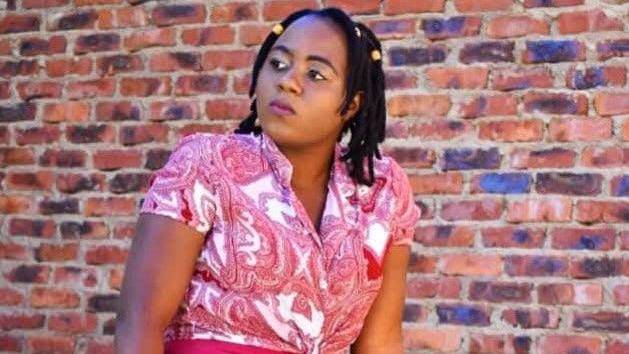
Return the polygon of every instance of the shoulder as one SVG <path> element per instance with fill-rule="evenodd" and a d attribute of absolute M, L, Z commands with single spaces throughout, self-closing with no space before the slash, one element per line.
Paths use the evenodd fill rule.
<path fill-rule="evenodd" d="M 172 152 L 180 154 L 184 152 L 207 157 L 220 158 L 224 150 L 229 150 L 233 148 L 246 148 L 255 144 L 255 137 L 243 134 L 223 133 L 197 132 L 182 137 L 176 144 Z"/>

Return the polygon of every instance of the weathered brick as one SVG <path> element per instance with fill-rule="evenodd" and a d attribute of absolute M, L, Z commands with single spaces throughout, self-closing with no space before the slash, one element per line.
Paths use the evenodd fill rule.
<path fill-rule="evenodd" d="M 395 0 L 385 0 L 383 10 L 384 14 L 388 15 L 392 15 L 410 13 L 433 12 L 443 12 L 445 7 L 445 0 L 429 0 L 417 1 Z"/>
<path fill-rule="evenodd" d="M 42 126 L 21 129 L 19 128 L 15 129 L 15 140 L 18 145 L 28 145 L 51 144 L 59 141 L 59 137 L 61 136 L 61 131 L 58 126 L 54 125 L 43 124 Z"/>
<path fill-rule="evenodd" d="M 489 326 L 490 322 L 489 318 L 491 314 L 491 309 L 477 305 L 455 304 L 437 304 L 436 311 L 440 323 L 471 326 Z"/>
<path fill-rule="evenodd" d="M 101 57 L 96 60 L 95 66 L 98 73 L 102 76 L 113 76 L 117 74 L 136 72 L 144 69 L 143 59 L 138 55 L 133 55 L 119 54 L 116 55 Z"/>
<path fill-rule="evenodd" d="M 46 198 L 39 202 L 39 212 L 46 215 L 55 214 L 77 214 L 79 211 L 79 203 L 78 199 L 74 198 L 60 199 L 54 199 Z"/>
<path fill-rule="evenodd" d="M 550 309 L 542 308 L 533 309 L 525 308 L 517 308 L 515 309 L 507 309 L 502 312 L 502 319 L 512 326 L 524 329 L 537 328 L 557 328 L 559 321 L 559 313 L 557 309 Z"/>
<path fill-rule="evenodd" d="M 93 153 L 93 164 L 95 168 L 106 171 L 124 168 L 132 168 L 140 166 L 142 157 L 140 152 L 135 150 L 110 149 L 108 150 L 99 150 Z"/>
<path fill-rule="evenodd" d="M 498 247 L 521 248 L 538 248 L 542 247 L 545 237 L 544 229 L 537 228 L 537 229 L 507 226 L 508 227 L 497 227 L 485 228 L 481 230 L 483 247 Z"/>
<path fill-rule="evenodd" d="M 469 247 L 473 245 L 474 239 L 474 233 L 470 228 L 465 226 L 439 225 L 440 226 L 419 227 L 416 231 L 414 240 L 422 245 L 432 247 Z"/>
<path fill-rule="evenodd" d="M 369 21 L 366 24 L 380 40 L 407 38 L 415 35 L 417 24 L 417 20 L 413 18 L 408 18 L 404 19 L 389 19 Z"/>
<path fill-rule="evenodd" d="M 79 150 L 62 150 L 46 149 L 42 155 L 40 156 L 39 163 L 42 166 L 47 167 L 51 166 L 68 168 L 75 167 L 84 167 L 86 158 L 87 155 L 85 151 Z"/>
<path fill-rule="evenodd" d="M 439 88 L 469 89 L 484 88 L 486 85 L 488 74 L 488 69 L 477 67 L 459 68 L 437 67 L 431 67 L 426 70 L 426 75 L 434 87 Z"/>
<path fill-rule="evenodd" d="M 26 346 L 29 353 L 38 354 L 52 353 L 59 354 L 70 354 L 74 353 L 76 343 L 74 338 L 70 337 L 50 336 L 43 336 L 29 336 L 26 340 Z"/>
<path fill-rule="evenodd" d="M 467 119 L 489 116 L 513 115 L 517 113 L 517 107 L 518 101 L 515 96 L 507 94 L 495 95 L 487 96 L 483 95 L 462 103 L 459 109 L 460 117 Z"/>
<path fill-rule="evenodd" d="M 560 14 L 557 19 L 558 29 L 559 33 L 564 34 L 570 34 L 584 32 L 611 31 L 623 31 L 623 23 L 620 18 L 608 17 L 601 9 L 594 9 L 586 11 L 565 12 Z"/>
<path fill-rule="evenodd" d="M 102 78 L 98 79 L 77 81 L 72 81 L 67 84 L 66 89 L 68 98 L 73 99 L 81 99 L 99 97 L 110 97 L 114 95 L 116 88 L 116 80 L 112 78 Z"/>
<path fill-rule="evenodd" d="M 424 34 L 428 39 L 435 40 L 471 36 L 478 35 L 480 30 L 481 20 L 480 16 L 453 16 L 455 17 L 443 18 L 424 18 L 421 23 L 421 27 L 424 32 Z"/>
<path fill-rule="evenodd" d="M 200 28 L 183 29 L 181 35 L 182 43 L 193 46 L 202 46 L 228 44 L 233 43 L 235 38 L 235 31 L 230 25 L 217 25 L 215 26 L 208 26 Z M 263 40 L 256 41 L 250 40 L 254 36 L 250 33 L 255 31 L 253 25 L 244 25 L 239 28 L 241 29 L 240 34 L 241 43 L 247 45 L 260 44 Z M 268 26 L 264 26 L 265 30 Z M 263 33 L 268 33 L 268 30 Z"/>
<path fill-rule="evenodd" d="M 527 303 L 531 302 L 531 293 L 533 286 L 529 283 L 524 283 L 506 282 L 502 281 L 498 282 L 478 281 L 473 281 L 469 287 L 469 296 L 470 300 L 494 302 L 522 302 Z"/>
<path fill-rule="evenodd" d="M 35 119 L 36 111 L 36 105 L 33 103 L 16 103 L 18 104 L 4 105 L 0 105 L 0 123 L 6 123 L 22 121 L 30 121 Z"/>
<path fill-rule="evenodd" d="M 470 336 L 469 348 L 468 352 L 473 354 L 492 353 L 501 353 L 526 354 L 530 353 L 532 341 L 530 337 L 522 335 L 518 336 L 510 335 L 497 335 L 472 333 Z"/>
<path fill-rule="evenodd" d="M 72 194 L 85 191 L 101 191 L 104 189 L 105 179 L 105 175 L 101 174 L 92 174 L 88 175 L 69 173 L 67 174 L 62 174 L 58 175 L 56 184 L 57 188 L 60 192 Z"/>
<path fill-rule="evenodd" d="M 119 294 L 96 294 L 89 297 L 88 302 L 87 310 L 90 312 L 116 312 L 119 305 Z"/>
<path fill-rule="evenodd" d="M 610 186 L 610 194 L 613 196 L 621 197 L 625 196 L 629 196 L 629 175 L 623 175 L 619 176 L 616 176 L 612 178 Z"/>
<path fill-rule="evenodd" d="M 103 198 L 99 197 L 90 197 L 85 201 L 84 208 L 84 214 L 87 216 L 122 215 L 133 215 L 136 210 L 136 204 L 134 198 L 116 197 L 107 197 Z"/>
<path fill-rule="evenodd" d="M 167 26 L 196 23 L 203 23 L 207 16 L 205 4 L 182 4 L 180 5 L 161 5 L 153 8 L 151 14 L 151 18 L 154 24 L 158 26 Z"/>
<path fill-rule="evenodd" d="M 442 256 L 440 260 L 440 268 L 444 274 L 455 275 L 468 275 L 472 276 L 479 275 L 501 275 L 503 264 L 502 257 L 498 256 L 467 254 L 448 254 Z"/>
<path fill-rule="evenodd" d="M 470 185 L 470 189 L 472 193 L 489 193 L 512 194 L 529 193 L 532 180 L 530 174 L 520 173 L 484 173 L 482 174 L 473 176 Z"/>
<path fill-rule="evenodd" d="M 85 29 L 95 29 L 98 18 L 98 14 L 96 10 L 91 9 L 89 10 L 73 11 L 65 13 L 55 13 L 49 20 L 47 29 L 51 31 L 61 31 Z"/>
<path fill-rule="evenodd" d="M 135 52 L 146 48 L 158 46 L 163 47 L 171 47 L 176 45 L 176 28 L 159 28 L 157 29 L 153 29 L 135 32 L 136 33 L 131 34 L 123 39 L 123 48 L 131 52 Z"/>
<path fill-rule="evenodd" d="M 455 0 L 454 3 L 456 9 L 460 12 L 475 12 L 498 11 L 505 11 L 510 9 L 513 4 L 513 0 Z"/>
<path fill-rule="evenodd" d="M 0 34 L 5 34 L 37 31 L 40 29 L 41 21 L 40 17 L 36 15 L 32 14 L 13 14 L 4 12 L 5 16 L 0 18 Z"/>
<path fill-rule="evenodd" d="M 150 56 L 149 63 L 149 70 L 156 72 L 192 71 L 199 71 L 202 69 L 201 64 L 201 53 L 177 51 L 175 52 L 159 52 Z"/>
<path fill-rule="evenodd" d="M 581 155 L 581 162 L 583 166 L 592 167 L 619 167 L 626 163 L 626 161 L 629 157 L 627 150 L 617 146 L 604 147 L 595 145 L 593 146 L 588 146 L 583 149 Z"/>
<path fill-rule="evenodd" d="M 123 264 L 126 260 L 128 252 L 127 250 L 116 246 L 95 246 L 97 247 L 92 247 L 86 250 L 85 255 L 85 259 L 86 263 L 91 265 L 112 264 Z"/>
<path fill-rule="evenodd" d="M 251 102 L 247 99 L 226 98 L 222 99 L 211 99 L 205 102 L 205 113 L 207 118 L 220 120 L 235 119 L 240 121 L 246 118 L 251 112 L 250 108 Z"/>
<path fill-rule="evenodd" d="M 388 50 L 389 60 L 391 67 L 402 66 L 418 66 L 437 63 L 441 63 L 445 61 L 449 51 L 444 47 L 435 45 L 433 46 L 414 48 L 394 47 Z"/>
<path fill-rule="evenodd" d="M 524 0 L 524 8 L 545 7 L 556 7 L 575 6 L 583 4 L 585 0 Z"/>
<path fill-rule="evenodd" d="M 499 16 L 488 22 L 487 29 L 487 36 L 500 39 L 505 38 L 519 37 L 534 34 L 549 34 L 550 28 L 549 24 L 545 20 L 524 15 L 517 15 L 513 16 Z"/>
<path fill-rule="evenodd" d="M 592 313 L 576 312 L 573 319 L 572 326 L 575 328 L 588 331 L 604 331 L 624 333 L 626 334 L 629 330 L 629 317 L 626 313 L 607 311 L 600 311 Z"/>
<path fill-rule="evenodd" d="M 492 122 L 484 122 L 480 124 L 479 139 L 485 140 L 514 142 L 523 141 L 541 141 L 543 138 L 544 122 L 541 120 L 523 120 L 508 120 Z"/>
<path fill-rule="evenodd" d="M 0 306 L 11 306 L 22 305 L 24 297 L 23 292 L 17 290 L 12 288 L 6 287 L 2 287 L 4 288 L 0 288 Z"/>
<path fill-rule="evenodd" d="M 480 200 L 476 200 L 444 201 L 442 206 L 441 217 L 445 220 L 495 220 L 500 218 L 503 208 L 503 202 L 498 199 L 492 199 L 487 198 Z"/>
<path fill-rule="evenodd" d="M 583 278 L 588 279 L 595 278 L 621 276 L 622 268 L 622 258 L 610 258 L 606 256 L 603 257 L 595 258 L 590 257 L 586 258 L 575 258 L 570 260 L 570 275 L 575 278 Z"/>
<path fill-rule="evenodd" d="M 548 133 L 553 141 L 567 142 L 572 141 L 599 141 L 608 139 L 612 136 L 613 126 L 613 121 L 610 119 L 602 119 L 588 118 L 584 119 L 558 118 L 553 118 L 548 126 Z"/>
<path fill-rule="evenodd" d="M 62 267 L 57 267 L 54 272 L 53 278 L 54 282 L 57 286 L 63 286 L 75 289 L 86 288 L 95 288 L 99 283 L 99 274 L 100 274 L 96 268 L 81 268 L 73 266 L 66 266 Z"/>
<path fill-rule="evenodd" d="M 505 257 L 505 272 L 511 276 L 566 276 L 568 273 L 568 259 L 564 257 L 549 256 L 519 255 L 510 255 Z"/>
<path fill-rule="evenodd" d="M 591 250 L 611 250 L 614 246 L 615 234 L 615 230 L 611 228 L 586 228 L 556 228 L 551 231 L 552 241 L 552 247 L 558 249 Z"/>
<path fill-rule="evenodd" d="M 135 77 L 133 78 L 123 78 L 120 82 L 120 91 L 122 95 L 127 97 L 130 96 L 144 97 L 153 96 L 163 96 L 170 95 L 173 89 L 171 79 L 168 77 L 148 77 L 144 78 L 140 77 Z"/>
<path fill-rule="evenodd" d="M 43 119 L 47 122 L 55 123 L 64 122 L 78 122 L 87 121 L 89 118 L 90 105 L 86 102 L 72 101 L 67 102 L 51 103 L 44 105 Z"/>
<path fill-rule="evenodd" d="M 411 298 L 434 298 L 457 299 L 460 297 L 461 287 L 460 281 L 455 277 L 445 277 L 441 276 L 437 278 L 433 277 L 426 278 L 412 277 L 409 280 L 407 291 L 407 295 Z"/>
<path fill-rule="evenodd" d="M 21 56 L 50 55 L 65 53 L 67 44 L 66 38 L 58 35 L 47 38 L 34 37 L 24 38 L 20 41 L 19 51 Z"/>
<path fill-rule="evenodd" d="M 227 86 L 227 76 L 218 74 L 214 75 L 206 74 L 201 75 L 183 75 L 178 78 L 175 84 L 175 94 L 178 96 L 192 96 L 200 94 L 212 93 L 217 94 L 226 92 Z"/>
<path fill-rule="evenodd" d="M 28 236 L 42 238 L 51 238 L 55 234 L 56 226 L 54 220 L 46 219 L 35 219 L 17 218 L 18 217 L 10 219 L 8 231 L 11 236 Z"/>
<path fill-rule="evenodd" d="M 597 113 L 604 116 L 625 114 L 629 113 L 629 93 L 625 93 L 597 92 L 594 97 L 594 107 Z"/>
<path fill-rule="evenodd" d="M 514 42 L 498 42 L 494 41 L 492 42 L 482 42 L 466 44 L 464 46 L 460 51 L 459 56 L 459 60 L 463 63 L 468 64 L 476 62 L 487 62 L 491 63 L 508 62 L 515 62 L 514 51 L 515 46 Z"/>
<path fill-rule="evenodd" d="M 548 194 L 584 195 L 589 195 L 591 196 L 600 194 L 602 186 L 603 176 L 599 174 L 587 173 L 583 174 L 552 172 L 546 173 L 538 173 L 536 176 L 536 181 L 535 185 L 537 193 Z"/>
<path fill-rule="evenodd" d="M 64 288 L 53 288 L 37 287 L 32 289 L 31 290 L 31 306 L 35 308 L 75 308 L 79 306 L 80 302 L 80 296 L 76 291 Z"/>
<path fill-rule="evenodd" d="M 391 116 L 396 117 L 411 115 L 418 116 L 445 116 L 450 109 L 451 105 L 449 97 L 445 95 L 399 95 L 391 98 L 387 103 L 387 110 Z"/>
<path fill-rule="evenodd" d="M 440 352 L 453 352 L 458 350 L 462 345 L 464 337 L 464 331 L 460 328 L 455 326 L 449 327 L 443 327 L 435 328 L 434 326 L 424 327 L 418 327 L 415 326 L 404 329 L 404 347 L 412 350 L 417 349 L 432 350 Z"/>
<path fill-rule="evenodd" d="M 583 43 L 573 40 L 540 40 L 536 41 L 526 41 L 526 50 L 522 54 L 522 61 L 527 64 L 536 63 L 552 63 L 576 61 L 581 61 L 585 60 L 585 47 Z"/>
<path fill-rule="evenodd" d="M 582 95 L 571 95 L 560 93 L 551 93 L 529 92 L 524 97 L 524 110 L 529 113 L 563 114 L 583 115 L 587 114 L 588 106 L 587 96 Z"/>
<path fill-rule="evenodd" d="M 25 260 L 28 258 L 27 254 L 27 250 L 26 246 L 12 242 L 8 241 L 0 242 L 0 259 L 21 260 Z"/>
<path fill-rule="evenodd" d="M 608 40 L 597 43 L 597 48 L 598 56 L 599 60 L 606 60 L 615 57 L 624 57 L 629 56 L 629 39 L 617 39 L 613 40 Z"/>
<path fill-rule="evenodd" d="M 258 19 L 259 14 L 258 5 L 252 2 L 240 2 L 236 3 L 227 3 L 213 6 L 210 16 L 211 23 L 232 23 L 242 21 L 254 21 Z"/>
<path fill-rule="evenodd" d="M 113 143 L 115 139 L 115 131 L 113 126 L 104 124 L 93 125 L 93 124 L 84 126 L 80 125 L 66 126 L 65 136 L 68 141 L 75 144 L 94 143 Z"/>
<path fill-rule="evenodd" d="M 445 149 L 442 168 L 445 170 L 459 170 L 482 169 L 494 169 L 499 167 L 501 159 L 500 151 L 496 148 L 481 149 L 463 148 L 453 149 Z"/>
<path fill-rule="evenodd" d="M 97 319 L 96 315 L 89 313 L 63 312 L 65 313 L 56 313 L 50 315 L 47 326 L 49 330 L 56 332 L 77 334 L 82 333 L 90 333 L 95 331 L 97 326 Z"/>
<path fill-rule="evenodd" d="M 56 262 L 69 261 L 76 260 L 78 255 L 78 243 L 58 244 L 46 243 L 48 244 L 41 244 L 35 249 L 34 253 L 34 257 L 37 261 L 42 262 Z"/>
<path fill-rule="evenodd" d="M 15 312 L 11 313 L 4 313 L 0 314 L 0 329 L 7 332 L 11 330 L 22 329 L 35 329 L 42 328 L 45 320 L 45 316 L 41 314 L 31 314 L 23 312 Z"/>
<path fill-rule="evenodd" d="M 74 44 L 74 54 L 79 55 L 89 53 L 107 51 L 115 51 L 120 50 L 121 40 L 119 34 L 113 33 L 97 33 L 77 37 Z"/>

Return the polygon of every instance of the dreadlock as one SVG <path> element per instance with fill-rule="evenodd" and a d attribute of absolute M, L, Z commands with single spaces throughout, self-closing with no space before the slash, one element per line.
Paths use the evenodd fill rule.
<path fill-rule="evenodd" d="M 350 176 L 359 183 L 371 186 L 374 181 L 374 156 L 381 159 L 378 143 L 384 141 L 386 117 L 385 104 L 385 79 L 382 67 L 382 60 L 373 60 L 370 53 L 375 49 L 381 53 L 381 44 L 371 30 L 363 24 L 355 22 L 349 18 L 347 14 L 338 8 L 329 7 L 318 10 L 305 9 L 294 12 L 280 23 L 285 30 L 292 23 L 303 16 L 312 15 L 331 19 L 343 30 L 348 46 L 348 73 L 346 78 L 344 101 L 340 108 L 340 115 L 346 114 L 352 99 L 358 91 L 363 91 L 364 95 L 359 110 L 345 124 L 337 140 L 340 141 L 347 132 L 351 130 L 351 137 L 348 143 L 348 152 L 342 156 L 342 160 L 349 164 Z M 273 45 L 280 36 L 271 32 L 264 41 L 259 51 L 254 64 L 249 94 L 250 99 L 254 96 L 259 73 Z M 251 103 L 249 116 L 240 123 L 234 133 L 260 135 L 261 127 L 255 124 L 257 119 L 256 98 Z M 368 178 L 365 177 L 365 159 L 368 167 Z"/>

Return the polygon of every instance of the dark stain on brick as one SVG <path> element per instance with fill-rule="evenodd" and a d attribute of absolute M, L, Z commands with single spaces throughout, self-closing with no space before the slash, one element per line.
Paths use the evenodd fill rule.
<path fill-rule="evenodd" d="M 68 199 L 64 200 L 47 200 L 41 201 L 39 207 L 40 213 L 45 214 L 63 214 L 68 213 L 75 214 L 79 212 L 79 207 L 77 199 Z"/>
<path fill-rule="evenodd" d="M 610 259 L 606 257 L 601 259 L 588 258 L 584 259 L 579 265 L 581 270 L 588 275 L 592 277 L 607 277 L 620 275 L 620 269 L 621 267 L 620 260 L 616 259 Z"/>
<path fill-rule="evenodd" d="M 34 120 L 36 111 L 36 105 L 32 103 L 19 103 L 19 104 L 8 106 L 0 106 L 0 122 L 12 122 L 30 120 Z"/>
<path fill-rule="evenodd" d="M 461 62 L 468 64 L 475 62 L 514 62 L 515 58 L 513 53 L 514 49 L 514 42 L 482 42 L 480 43 L 467 44 L 464 48 L 461 49 L 459 58 Z"/>
<path fill-rule="evenodd" d="M 90 312 L 116 312 L 119 304 L 119 295 L 115 294 L 105 294 L 101 295 L 94 295 L 88 299 L 88 303 L 87 310 Z"/>
<path fill-rule="evenodd" d="M 498 149 L 494 147 L 486 150 L 465 148 L 461 149 L 446 149 L 444 156 L 444 170 L 463 170 L 470 169 L 493 168 L 499 167 L 500 163 L 500 155 Z"/>
<path fill-rule="evenodd" d="M 93 230 L 91 223 L 87 222 L 79 222 L 70 221 L 64 222 L 60 225 L 60 231 L 64 238 L 78 238 L 83 235 L 89 234 Z"/>
<path fill-rule="evenodd" d="M 515 354 L 528 354 L 530 351 L 532 341 L 530 337 L 524 336 L 518 336 L 513 338 L 513 345 L 515 352 Z"/>
<path fill-rule="evenodd" d="M 573 80 L 573 84 L 574 88 L 579 89 L 588 89 L 600 86 L 605 86 L 606 80 L 604 69 L 600 67 L 596 67 L 594 68 L 587 68 L 584 72 L 583 70 L 575 71 Z"/>
<path fill-rule="evenodd" d="M 148 150 L 146 163 L 144 167 L 150 170 L 155 170 L 159 169 L 164 166 L 168 159 L 171 153 L 171 150 L 157 149 Z"/>
<path fill-rule="evenodd" d="M 539 193 L 545 193 L 575 195 L 596 195 L 601 193 L 602 179 L 602 175 L 586 173 L 585 174 L 561 173 L 552 172 L 550 173 L 540 173 L 537 175 L 536 188 Z"/>
<path fill-rule="evenodd" d="M 539 41 L 530 41 L 526 43 L 527 49 L 530 54 L 530 58 L 531 62 L 538 63 L 547 62 L 551 63 L 567 61 L 572 61 L 578 59 L 579 51 L 579 46 L 577 42 L 572 40 L 541 40 Z"/>
<path fill-rule="evenodd" d="M 514 242 L 521 244 L 523 244 L 530 240 L 530 236 L 528 231 L 519 229 L 520 230 L 516 230 L 512 233 L 511 238 Z"/>
<path fill-rule="evenodd" d="M 115 121 L 132 120 L 139 120 L 139 118 L 140 112 L 138 107 L 132 107 L 130 111 L 129 112 L 122 110 L 118 108 L 114 108 L 112 112 L 111 119 Z"/>
<path fill-rule="evenodd" d="M 485 326 L 489 325 L 489 317 L 482 309 L 472 306 L 461 305 L 439 304 L 437 307 L 437 313 L 440 323 L 448 323 L 466 325 L 472 325 Z"/>
<path fill-rule="evenodd" d="M 59 19 L 58 28 L 62 30 L 67 30 L 84 28 L 97 19 L 97 14 L 94 12 L 82 12 L 80 13 L 70 14 Z"/>
<path fill-rule="evenodd" d="M 199 55 L 195 53 L 176 52 L 174 53 L 170 53 L 171 57 L 176 60 L 179 65 L 183 68 L 198 70 L 201 68 L 199 60 Z"/>
<path fill-rule="evenodd" d="M 41 266 L 33 265 L 20 265 L 14 269 L 11 273 L 12 279 L 13 282 L 30 283 L 37 282 L 39 274 L 41 273 L 43 269 Z"/>
<path fill-rule="evenodd" d="M 83 127 L 81 126 L 73 127 L 69 131 L 68 137 L 71 142 L 76 143 L 92 143 L 101 142 L 101 137 L 103 133 L 107 130 L 107 125 L 103 124 L 98 126 L 89 126 Z"/>
<path fill-rule="evenodd" d="M 453 227 L 452 225 L 438 225 L 436 228 L 436 238 L 439 239 L 448 239 L 452 233 Z"/>
<path fill-rule="evenodd" d="M 183 5 L 172 5 L 168 6 L 164 6 L 157 9 L 160 14 L 165 17 L 185 17 L 194 15 L 195 10 L 195 6 Z"/>
<path fill-rule="evenodd" d="M 445 49 L 441 47 L 415 48 L 398 48 L 392 48 L 389 52 L 390 62 L 392 66 L 412 65 L 416 66 L 421 65 L 425 65 L 433 63 L 440 63 L 445 61 L 447 54 Z"/>

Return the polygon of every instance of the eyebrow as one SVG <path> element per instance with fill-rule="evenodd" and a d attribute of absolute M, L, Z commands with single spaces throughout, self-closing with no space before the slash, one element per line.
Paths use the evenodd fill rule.
<path fill-rule="evenodd" d="M 327 58 L 317 55 L 309 55 L 306 59 L 308 60 L 317 61 L 327 65 L 328 66 L 332 69 L 338 77 L 338 73 L 334 66 Z M 293 56 L 293 54 L 291 50 L 287 47 L 281 44 L 275 46 L 269 51 L 277 50 L 281 51 L 291 56 Z"/>

